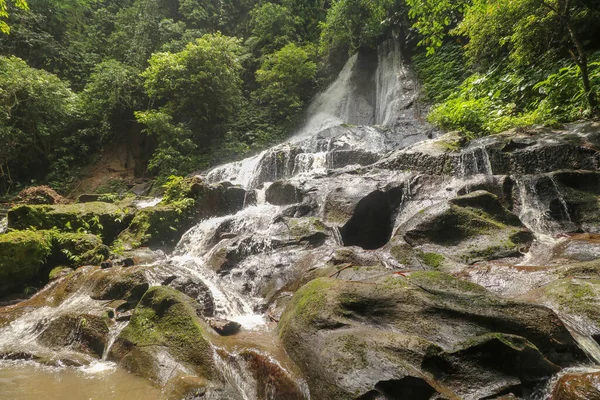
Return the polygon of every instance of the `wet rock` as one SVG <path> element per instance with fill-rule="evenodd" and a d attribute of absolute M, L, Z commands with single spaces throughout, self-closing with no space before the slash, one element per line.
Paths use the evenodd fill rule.
<path fill-rule="evenodd" d="M 92 299 L 101 300 L 124 300 L 130 303 L 136 303 L 150 287 L 142 269 L 138 267 L 125 268 L 119 267 L 115 267 L 108 270 L 101 270 L 92 276 L 93 284 L 90 295 Z"/>
<path fill-rule="evenodd" d="M 75 271 L 72 268 L 64 266 L 59 266 L 52 269 L 49 274 L 48 279 L 50 281 L 56 280 L 69 275 Z"/>
<path fill-rule="evenodd" d="M 100 267 L 103 269 L 113 268 L 113 264 L 112 260 L 108 260 L 100 263 Z"/>
<path fill-rule="evenodd" d="M 241 187 L 237 186 L 227 187 L 224 194 L 224 198 L 227 209 L 222 213 L 225 214 L 234 213 L 242 209 L 244 206 L 246 195 L 246 191 Z"/>
<path fill-rule="evenodd" d="M 552 392 L 551 400 L 583 400 L 600 399 L 600 372 L 591 372 L 589 373 L 571 373 L 561 376 L 558 380 Z"/>
<path fill-rule="evenodd" d="M 258 165 L 255 178 L 253 185 L 257 186 L 265 182 L 273 182 L 284 179 L 289 178 L 292 174 L 294 170 L 296 157 L 299 154 L 304 153 L 302 149 L 294 145 L 289 144 L 285 144 L 272 148 L 264 154 Z"/>
<path fill-rule="evenodd" d="M 119 312 L 116 317 L 116 321 L 121 322 L 128 321 L 130 320 L 133 313 L 133 311 L 132 310 L 128 310 L 130 311 Z"/>
<path fill-rule="evenodd" d="M 340 168 L 344 167 L 348 165 L 353 165 L 357 164 L 363 166 L 370 165 L 374 163 L 380 159 L 380 155 L 372 152 L 360 150 L 337 150 L 328 154 L 328 164 L 333 168 Z"/>
<path fill-rule="evenodd" d="M 241 329 L 241 325 L 237 322 L 224 319 L 220 318 L 208 318 L 207 321 L 210 326 L 219 334 L 223 336 L 227 336 L 236 334 Z"/>
<path fill-rule="evenodd" d="M 164 391 L 166 394 L 166 399 L 171 400 L 204 400 L 207 392 L 207 380 L 197 377 L 183 375 L 170 380 Z"/>
<path fill-rule="evenodd" d="M 143 182 L 145 183 L 136 184 L 128 190 L 138 196 L 147 196 L 149 195 L 151 191 L 153 186 L 153 182 Z"/>
<path fill-rule="evenodd" d="M 561 367 L 584 357 L 560 319 L 546 307 L 505 300 L 494 295 L 478 285 L 458 280 L 449 275 L 437 272 L 414 272 L 407 277 L 392 276 L 370 283 L 320 278 L 309 283 L 296 292 L 277 326 L 286 350 L 305 375 L 313 397 L 321 399 L 355 399 L 357 392 L 373 399 L 385 393 L 381 382 L 387 382 L 400 393 L 418 388 L 428 393 L 433 389 L 440 398 L 480 398 L 498 396 L 511 386 L 529 387 L 547 378 Z M 506 356 L 506 364 L 490 358 L 490 354 Z"/>
<path fill-rule="evenodd" d="M 173 288 L 158 286 L 150 288 L 137 305 L 129 323 L 116 340 L 110 352 L 110 359 L 118 361 L 119 365 L 139 375 L 153 380 L 162 386 L 178 375 L 190 375 L 190 370 L 200 378 L 210 380 L 215 374 L 210 343 L 206 340 L 204 331 L 197 316 L 193 300 Z"/>
<path fill-rule="evenodd" d="M 199 316 L 212 317 L 215 311 L 215 304 L 210 290 L 206 284 L 199 280 L 194 280 L 190 278 L 186 278 L 173 276 L 163 282 L 163 284 L 174 288 L 190 297 L 198 302 L 199 306 L 197 313 Z"/>
<path fill-rule="evenodd" d="M 467 195 L 461 196 L 451 200 L 433 205 L 424 209 L 398 228 L 398 232 L 408 244 L 419 249 L 424 256 L 420 258 L 427 264 L 435 268 L 443 261 L 440 257 L 448 257 L 454 261 L 470 263 L 483 260 L 520 255 L 520 251 L 526 249 L 533 240 L 533 236 L 520 221 L 517 216 L 509 212 L 492 193 L 481 191 L 477 191 Z M 433 266 L 427 259 L 440 259 Z"/>
<path fill-rule="evenodd" d="M 292 183 L 288 181 L 277 181 L 270 185 L 267 189 L 265 194 L 267 203 L 268 202 L 275 205 L 286 205 L 291 204 L 298 203 L 302 201 L 303 195 L 302 191 L 296 186 Z"/>
<path fill-rule="evenodd" d="M 66 347 L 92 355 L 96 357 L 101 357 L 106 344 L 109 331 L 107 320 L 97 315 L 85 314 L 66 314 L 60 316 L 52 321 L 40 335 L 37 340 L 44 345 L 56 350 L 61 350 Z"/>
<path fill-rule="evenodd" d="M 358 203 L 365 197 L 365 193 L 369 193 L 377 189 L 373 186 L 369 185 L 370 186 L 357 187 L 353 186 L 345 187 L 338 187 L 328 193 L 327 194 L 323 208 L 325 222 L 341 226 L 345 224 L 351 218 Z"/>
<path fill-rule="evenodd" d="M 105 244 L 111 243 L 121 231 L 127 227 L 133 218 L 133 210 L 128 208 L 121 208 L 120 205 L 101 202 L 91 202 L 93 203 L 48 205 L 24 205 L 15 207 L 8 212 L 8 227 L 15 229 L 28 229 L 32 227 L 39 230 L 46 229 L 52 229 L 56 227 L 65 232 L 76 232 L 84 230 L 94 234 L 101 235 Z"/>
<path fill-rule="evenodd" d="M 590 143 L 600 129 L 598 123 L 573 125 L 564 130 L 550 130 L 543 128 L 525 133 L 511 131 L 471 141 L 468 146 L 457 152 L 455 148 L 449 148 L 444 137 L 432 141 L 428 141 L 394 152 L 375 165 L 380 168 L 417 171 L 426 174 L 439 175 L 468 176 L 476 174 L 499 175 L 520 175 L 545 173 L 563 169 L 582 170 L 596 170 L 600 154 Z M 577 130 L 581 134 L 572 134 Z"/>
<path fill-rule="evenodd" d="M 286 225 L 289 229 L 289 236 L 299 243 L 306 243 L 312 246 L 318 246 L 324 243 L 328 235 L 325 233 L 327 228 L 320 219 L 312 217 L 308 218 L 292 218 L 286 221 Z"/>

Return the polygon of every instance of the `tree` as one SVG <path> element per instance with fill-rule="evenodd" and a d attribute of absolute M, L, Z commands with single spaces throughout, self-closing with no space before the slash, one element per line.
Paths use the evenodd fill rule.
<path fill-rule="evenodd" d="M 74 124 L 77 120 L 76 96 L 63 81 L 56 76 L 45 71 L 31 68 L 22 60 L 15 57 L 0 57 L 0 144 L 0 190 L 8 190 L 14 183 L 43 178 L 55 156 L 56 150 L 63 145 L 67 137 L 73 133 Z"/>
<path fill-rule="evenodd" d="M 214 124 L 227 118 L 233 114 L 242 96 L 241 88 L 242 84 L 241 76 L 242 68 L 240 60 L 243 51 L 239 39 L 228 37 L 219 33 L 206 35 L 187 45 L 183 51 L 176 53 L 154 53 L 149 61 L 149 66 L 142 74 L 148 95 L 161 103 L 163 108 L 179 122 L 195 122 L 197 127 L 208 129 Z"/>
<path fill-rule="evenodd" d="M 0 32 L 7 34 L 10 32 L 10 26 L 3 20 L 9 17 L 7 5 L 6 0 L 0 0 Z M 28 10 L 28 3 L 24 0 L 13 0 L 14 5 L 19 8 L 24 10 Z"/>
<path fill-rule="evenodd" d="M 256 73 L 256 79 L 260 86 L 255 95 L 259 102 L 269 108 L 275 116 L 284 120 L 288 119 L 303 108 L 313 91 L 313 84 L 317 70 L 317 65 L 311 58 L 309 49 L 299 47 L 295 44 L 290 43 L 278 51 L 268 56 L 262 66 Z"/>
<path fill-rule="evenodd" d="M 465 51 L 473 64 L 487 59 L 497 62 L 507 55 L 514 63 L 524 65 L 534 63 L 541 57 L 551 52 L 558 53 L 565 49 L 579 68 L 584 92 L 590 111 L 594 114 L 598 114 L 598 104 L 589 77 L 587 53 L 582 42 L 579 38 L 578 28 L 585 27 L 584 21 L 593 24 L 599 16 L 595 9 L 585 2 L 573 0 L 462 0 L 457 2 L 446 0 L 407 0 L 410 7 L 410 15 L 417 20 L 413 26 L 425 37 L 420 43 L 427 47 L 427 51 L 430 55 L 440 45 L 452 26 L 457 26 L 453 33 L 465 36 L 469 41 Z M 560 29 L 566 34 L 561 36 Z"/>
<path fill-rule="evenodd" d="M 290 42 L 294 42 L 298 40 L 297 29 L 301 22 L 300 17 L 295 17 L 289 9 L 280 5 L 267 2 L 261 5 L 257 5 L 251 12 L 252 20 L 252 33 L 255 40 L 255 46 L 260 49 L 264 54 L 279 49 Z"/>

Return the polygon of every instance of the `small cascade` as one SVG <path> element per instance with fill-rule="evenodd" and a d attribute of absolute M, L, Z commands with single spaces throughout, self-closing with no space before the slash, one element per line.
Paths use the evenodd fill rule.
<path fill-rule="evenodd" d="M 574 316 L 569 316 L 562 314 L 558 314 L 561 319 L 582 351 L 587 355 L 590 360 L 597 365 L 600 365 L 600 345 L 592 336 L 588 328 L 591 325 Z"/>
<path fill-rule="evenodd" d="M 205 177 L 209 183 L 230 182 L 233 184 L 240 185 L 246 188 L 250 188 L 253 182 L 258 167 L 266 152 L 265 150 L 259 154 L 242 160 L 222 165 L 214 168 L 207 173 Z"/>
<path fill-rule="evenodd" d="M 294 168 L 292 175 L 294 176 L 301 175 L 308 175 L 325 174 L 328 169 L 328 152 L 318 152 L 316 153 L 302 153 L 297 155 L 296 158 Z"/>
<path fill-rule="evenodd" d="M 4 233 L 7 231 L 8 227 L 8 220 L 6 216 L 1 216 L 0 219 L 0 234 Z"/>
<path fill-rule="evenodd" d="M 487 175 L 493 175 L 493 171 L 491 161 L 489 155 L 485 146 L 474 147 L 471 151 L 465 151 L 460 154 L 458 162 L 459 162 L 459 176 L 463 178 L 468 178 L 474 175 L 480 174 Z"/>
<path fill-rule="evenodd" d="M 112 347 L 116 339 L 126 326 L 128 325 L 129 321 L 117 321 L 110 329 L 106 344 L 102 356 L 102 361 L 106 361 Z"/>
<path fill-rule="evenodd" d="M 159 197 L 155 198 L 137 201 L 133 204 L 138 208 L 141 209 L 155 206 L 161 202 L 162 201 L 162 197 Z"/>
<path fill-rule="evenodd" d="M 553 175 L 549 175 L 550 180 L 556 192 L 557 196 L 558 199 L 561 205 L 562 211 L 563 216 L 570 222 L 572 222 L 572 220 L 569 211 L 568 206 L 563 196 Z"/>
<path fill-rule="evenodd" d="M 553 234 L 558 228 L 557 224 L 550 216 L 550 211 L 542 202 L 536 188 L 537 178 L 534 176 L 524 176 L 517 179 L 517 184 L 519 191 L 519 195 L 521 203 L 519 216 L 522 222 L 533 232 L 537 234 Z"/>

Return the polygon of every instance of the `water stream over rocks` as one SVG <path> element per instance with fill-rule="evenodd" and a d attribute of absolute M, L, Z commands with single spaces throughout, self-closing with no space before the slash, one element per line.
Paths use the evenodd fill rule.
<path fill-rule="evenodd" d="M 600 364 L 600 262 L 600 176 L 599 168 L 600 125 L 592 123 L 573 124 L 561 130 L 534 128 L 525 132 L 513 131 L 472 141 L 463 149 L 454 148 L 452 134 L 442 135 L 419 119 L 417 84 L 396 40 L 383 43 L 376 53 L 362 52 L 351 57 L 335 82 L 312 102 L 305 125 L 287 141 L 247 159 L 220 166 L 200 174 L 203 182 L 242 193 L 238 210 L 197 220 L 167 256 L 153 253 L 133 267 L 84 267 L 49 284 L 32 298 L 0 309 L 0 354 L 11 363 L 0 365 L 0 385 L 20 385 L 12 378 L 25 364 L 13 360 L 28 359 L 57 368 L 85 369 L 115 363 L 156 383 L 166 398 L 247 399 L 491 399 L 495 398 L 556 399 L 575 398 L 569 382 L 582 380 L 600 396 L 595 364 Z M 139 208 L 151 209 L 160 203 L 144 199 Z M 28 391 L 20 396 L 9 390 L 14 399 L 32 398 Z M 219 329 L 233 331 L 218 336 Z"/>

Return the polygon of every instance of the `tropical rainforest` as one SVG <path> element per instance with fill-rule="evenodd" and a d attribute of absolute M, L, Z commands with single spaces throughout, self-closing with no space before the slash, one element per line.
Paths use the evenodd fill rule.
<path fill-rule="evenodd" d="M 600 82 L 600 0 L 284 0 L 268 2 L 249 0 L 2 0 L 0 4 L 0 192 L 4 197 L 31 185 L 46 184 L 68 193 L 108 148 L 133 140 L 141 150 L 136 175 L 164 182 L 170 175 L 182 175 L 257 151 L 290 135 L 303 119 L 309 100 L 335 77 L 349 56 L 360 49 L 372 48 L 391 36 L 401 37 L 423 87 L 420 101 L 428 107 L 427 120 L 442 129 L 458 131 L 466 140 L 532 124 L 552 125 L 597 117 Z"/>

